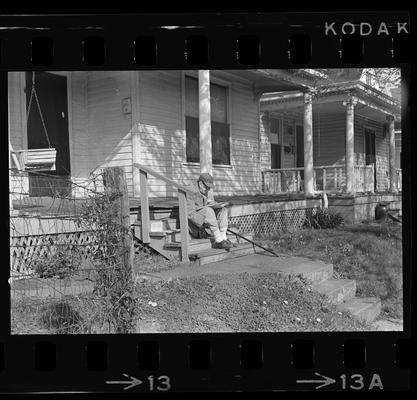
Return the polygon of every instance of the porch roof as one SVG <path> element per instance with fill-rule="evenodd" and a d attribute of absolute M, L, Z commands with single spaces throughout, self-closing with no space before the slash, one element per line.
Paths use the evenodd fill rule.
<path fill-rule="evenodd" d="M 392 97 L 387 95 L 360 81 L 346 82 L 319 86 L 314 92 L 315 96 L 314 104 L 320 104 L 342 102 L 348 99 L 349 96 L 355 96 L 361 104 L 365 105 L 370 109 L 380 113 L 394 115 L 400 119 L 400 103 Z M 282 93 L 269 93 L 262 96 L 261 101 L 261 110 L 266 111 L 276 111 L 288 108 L 301 107 L 303 104 L 303 93 L 299 91 Z"/>
<path fill-rule="evenodd" d="M 277 92 L 285 92 L 299 90 L 304 90 L 313 88 L 317 83 L 324 78 L 308 70 L 294 70 L 284 69 L 280 70 L 276 69 L 254 69 L 252 70 L 229 70 L 228 72 L 235 74 L 252 82 L 253 82 L 255 94 L 259 96 L 264 93 Z"/>

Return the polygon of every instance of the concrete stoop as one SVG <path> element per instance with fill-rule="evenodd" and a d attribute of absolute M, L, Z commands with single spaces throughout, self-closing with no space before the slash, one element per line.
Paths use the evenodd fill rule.
<path fill-rule="evenodd" d="M 362 321 L 370 323 L 374 321 L 379 315 L 381 311 L 381 302 L 379 298 L 372 297 L 368 298 L 354 298 L 342 303 L 337 306 L 340 311 L 346 311 L 356 318 Z"/>
<path fill-rule="evenodd" d="M 327 296 L 331 303 L 335 304 L 339 304 L 343 302 L 354 298 L 356 293 L 356 280 L 350 280 L 344 279 L 338 280 L 334 279 L 330 279 L 317 284 L 312 286 L 313 290 Z"/>
<path fill-rule="evenodd" d="M 362 321 L 370 323 L 374 321 L 379 315 L 381 311 L 381 302 L 379 298 L 356 298 L 356 281 L 348 279 L 333 279 L 333 265 L 316 260 L 311 260 L 299 257 L 288 257 L 283 261 L 276 263 L 273 269 L 278 274 L 289 276 L 302 276 L 310 281 L 312 290 L 324 295 L 328 298 L 329 302 L 336 305 L 338 310 L 344 312 L 348 312 L 355 318 Z M 207 258 L 206 268 L 211 268 L 218 271 L 223 270 L 227 264 L 230 266 L 234 263 L 233 257 L 243 256 L 238 250 L 235 254 L 231 252 L 226 256 L 228 259 L 221 258 L 215 262 L 208 260 L 214 260 L 216 256 Z M 236 260 L 235 270 L 243 269 L 244 265 L 250 267 L 254 268 L 254 259 L 250 262 L 245 262 L 245 257 Z M 271 271 L 271 268 L 267 268 L 261 261 L 258 268 Z M 254 257 L 265 257 L 265 253 L 254 254 Z M 224 260 L 226 264 L 219 263 L 220 260 Z M 246 247 L 249 251 L 250 246 Z"/>

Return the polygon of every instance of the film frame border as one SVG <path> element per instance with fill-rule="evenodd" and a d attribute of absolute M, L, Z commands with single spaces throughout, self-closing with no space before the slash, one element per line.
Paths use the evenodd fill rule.
<path fill-rule="evenodd" d="M 21 379 L 28 379 L 24 391 L 43 391 L 53 379 L 57 390 L 69 390 L 67 371 L 77 372 L 71 378 L 71 388 L 96 391 L 111 390 L 103 384 L 103 377 L 122 375 L 123 370 L 135 376 L 171 376 L 173 391 L 206 390 L 214 385 L 215 390 L 301 390 L 294 382 L 303 374 L 310 379 L 314 371 L 333 377 L 336 363 L 346 374 L 359 371 L 370 381 L 370 371 L 380 371 L 386 390 L 403 390 L 410 385 L 408 352 L 411 322 L 410 303 L 404 302 L 404 332 L 319 332 L 208 334 L 161 334 L 56 336 L 52 335 L 11 336 L 9 323 L 2 326 L 0 346 L 0 378 L 7 377 L 8 387 L 12 392 L 21 392 Z M 28 28 L 1 30 L 0 35 L 0 63 L 2 87 L 7 87 L 7 71 L 28 70 L 104 70 L 219 69 L 331 67 L 401 67 L 404 87 L 409 88 L 410 76 L 409 59 L 402 49 L 407 47 L 408 35 L 389 35 L 385 37 L 337 35 L 333 37 L 324 37 L 322 29 L 327 16 L 304 13 L 272 13 L 260 15 L 246 14 L 242 23 L 242 15 L 197 15 L 197 22 L 190 23 L 190 15 L 118 16 L 54 16 L 2 17 L 7 23 Z M 409 22 L 408 12 L 354 14 L 333 12 L 330 19 L 338 21 L 366 21 L 377 24 L 383 20 L 394 26 L 398 20 Z M 131 353 L 143 341 L 158 342 L 159 367 L 152 375 L 153 368 L 138 369 L 137 356 L 123 359 L 122 355 Z M 403 94 L 402 114 L 403 140 L 407 150 L 403 152 L 404 165 L 410 166 L 410 135 L 409 106 Z M 404 298 L 410 297 L 411 243 L 404 242 Z M 138 63 L 134 40 L 139 37 L 150 50 L 149 61 Z M 358 354 L 350 369 L 343 365 L 343 346 L 346 340 Z M 10 316 L 10 301 L 7 270 L 1 282 L 1 293 L 6 295 L 2 315 Z M 409 180 L 404 179 L 403 200 L 404 214 L 411 216 L 411 189 Z M 7 93 L 1 93 L 2 130 L 7 131 Z M 82 44 L 87 38 L 93 51 L 92 62 L 83 63 Z M 56 351 L 55 370 L 48 371 L 54 358 L 42 363 L 37 355 L 52 354 Z M 13 357 L 15 350 L 31 359 L 26 368 L 19 365 L 20 357 Z M 107 367 L 101 372 L 100 362 L 93 366 L 98 357 L 103 356 L 103 342 Z M 293 353 L 300 353 L 298 369 L 293 366 Z M 411 222 L 405 218 L 404 231 L 411 233 Z M 31 46 L 35 51 L 35 66 L 32 61 Z M 142 18 L 141 29 L 136 29 L 137 21 Z M 382 357 L 381 348 L 387 348 L 387 355 Z M 365 340 L 366 360 L 364 365 L 363 348 Z M 208 353 L 210 357 L 210 368 L 206 369 Z M 157 51 L 152 55 L 153 43 L 153 37 Z M 120 41 L 130 43 L 125 50 Z M 334 355 L 333 359 L 326 359 L 325 353 Z M 102 65 L 94 65 L 101 56 Z M 21 371 L 19 379 L 12 371 Z M 106 47 L 105 56 L 101 50 L 103 43 Z M 121 388 L 114 387 L 114 392 L 122 392 Z M 89 356 L 92 369 L 87 368 Z M 48 57 L 50 64 L 42 65 Z M 53 51 L 52 61 L 50 56 L 51 44 Z M 309 59 L 308 48 L 313 50 Z M 301 62 L 293 63 L 298 56 Z M 208 48 L 201 51 L 206 42 Z M 180 360 L 183 368 L 177 368 Z M 22 51 L 9 52 L 16 48 Z M 297 54 L 300 45 L 303 50 Z"/>

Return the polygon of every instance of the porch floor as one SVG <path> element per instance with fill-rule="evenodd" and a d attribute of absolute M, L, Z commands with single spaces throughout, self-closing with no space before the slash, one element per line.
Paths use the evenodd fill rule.
<path fill-rule="evenodd" d="M 13 208 L 21 214 L 28 214 L 44 216 L 58 215 L 62 216 L 65 215 L 67 216 L 76 215 L 80 208 L 86 201 L 86 199 L 80 198 L 62 198 L 40 197 L 29 197 L 22 200 L 13 200 Z M 233 205 L 237 205 L 259 203 L 264 203 L 280 201 L 299 200 L 305 198 L 304 194 L 275 194 L 273 195 L 263 194 L 257 195 L 227 196 L 215 196 L 218 201 L 226 201 Z M 150 208 L 157 209 L 173 209 L 178 207 L 178 201 L 177 197 L 149 197 L 149 202 Z M 140 207 L 140 198 L 133 197 L 129 199 L 131 212 L 137 211 Z"/>
<path fill-rule="evenodd" d="M 24 214 L 28 214 L 44 216 L 67 216 L 76 215 L 79 211 L 80 207 L 86 202 L 86 199 L 80 198 L 62 198 L 40 197 L 29 197 L 22 200 L 13 200 L 13 208 L 18 211 L 20 215 Z M 251 195 L 229 196 L 215 196 L 216 200 L 221 201 L 226 201 L 233 205 L 241 205 L 300 200 L 306 199 L 304 193 L 286 193 L 284 194 L 263 194 Z M 149 197 L 149 204 L 151 209 L 174 209 L 178 207 L 178 201 L 177 197 Z M 137 211 L 140 206 L 140 198 L 133 197 L 129 199 L 131 212 Z M 328 193 L 329 197 L 348 198 L 352 198 L 355 196 L 343 193 Z M 386 192 L 378 192 L 372 195 L 380 195 L 391 194 Z M 358 194 L 356 196 L 366 196 L 366 194 Z M 317 197 L 321 197 L 318 193 Z"/>
<path fill-rule="evenodd" d="M 305 199 L 304 194 L 263 194 L 251 195 L 229 196 L 215 196 L 215 199 L 220 202 L 228 202 L 232 205 L 238 205 L 260 203 L 264 203 L 281 201 L 300 200 Z M 177 197 L 163 197 L 153 198 L 149 197 L 149 204 L 151 208 L 165 208 L 170 209 L 178 207 L 178 201 Z M 130 198 L 130 207 L 131 211 L 140 208 L 140 198 Z"/>

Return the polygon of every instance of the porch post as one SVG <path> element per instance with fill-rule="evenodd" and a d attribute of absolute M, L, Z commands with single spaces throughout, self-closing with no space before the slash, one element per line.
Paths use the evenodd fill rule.
<path fill-rule="evenodd" d="M 307 197 L 313 195 L 314 191 L 313 173 L 314 169 L 313 164 L 313 134 L 312 111 L 312 98 L 313 96 L 311 92 L 305 92 L 304 95 L 304 117 L 303 121 L 304 143 L 304 193 Z"/>
<path fill-rule="evenodd" d="M 346 107 L 346 148 L 345 152 L 346 174 L 346 191 L 349 193 L 355 193 L 354 180 L 354 108 L 357 103 L 357 99 L 351 96 L 348 101 L 344 102 L 344 104 Z"/>
<path fill-rule="evenodd" d="M 389 159 L 390 181 L 390 193 L 398 193 L 397 185 L 396 164 L 395 141 L 394 117 L 393 115 L 387 116 L 388 125 L 389 147 Z"/>
<path fill-rule="evenodd" d="M 208 173 L 212 174 L 212 153 L 211 130 L 210 88 L 210 70 L 199 70 L 198 73 L 199 97 L 199 135 L 200 157 L 200 173 Z"/>

